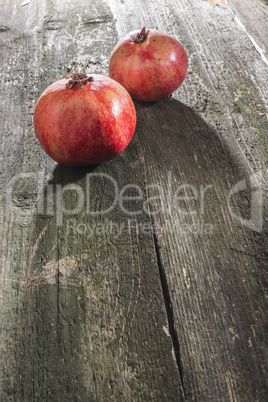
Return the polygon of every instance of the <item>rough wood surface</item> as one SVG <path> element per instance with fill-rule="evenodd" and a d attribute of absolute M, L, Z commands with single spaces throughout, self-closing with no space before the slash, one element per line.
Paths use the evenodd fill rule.
<path fill-rule="evenodd" d="M 227 201 L 230 189 L 240 180 L 249 178 L 256 171 L 263 177 L 262 193 L 256 194 L 260 209 L 264 210 L 267 172 L 267 124 L 266 115 L 267 93 L 267 67 L 246 34 L 237 23 L 229 9 L 217 4 L 213 7 L 209 4 L 196 1 L 162 2 L 155 7 L 154 3 L 139 3 L 137 13 L 129 0 L 127 5 L 118 2 L 115 11 L 120 34 L 138 25 L 155 26 L 178 37 L 186 47 L 190 58 L 188 74 L 184 84 L 171 99 L 140 109 L 138 113 L 138 130 L 142 148 L 145 149 L 148 182 L 159 185 L 164 191 L 166 198 L 171 194 L 175 202 L 174 192 L 182 185 L 191 185 L 188 195 L 197 199 L 182 200 L 171 207 L 167 214 L 155 214 L 151 219 L 160 230 L 155 235 L 156 247 L 159 251 L 159 261 L 166 277 L 180 352 L 180 363 L 184 393 L 189 400 L 265 400 L 267 396 L 267 359 L 265 341 L 267 337 L 266 319 L 267 315 L 267 222 L 263 221 L 263 230 L 259 234 L 245 227 L 231 217 Z M 249 219 L 252 193 L 248 190 L 239 194 L 235 199 L 237 214 Z M 198 227 L 202 222 L 213 225 L 212 234 L 205 235 Z M 202 187 L 211 186 L 202 204 Z M 123 10 L 129 10 L 129 19 L 125 18 Z M 182 187 L 179 196 L 185 195 Z"/>
<path fill-rule="evenodd" d="M 1 261 L 1 363 L 0 399 L 4 401 L 79 401 L 174 400 L 181 399 L 182 391 L 166 314 L 153 238 L 138 235 L 136 226 L 129 221 L 129 217 L 117 211 L 94 217 L 84 207 L 74 216 L 64 216 L 63 222 L 59 221 L 61 202 L 56 202 L 64 185 L 79 186 L 86 195 L 88 174 L 107 174 L 118 183 L 119 190 L 130 181 L 145 187 L 145 170 L 140 147 L 133 142 L 128 152 L 111 162 L 94 169 L 69 169 L 57 166 L 45 156 L 34 136 L 32 122 L 33 111 L 38 96 L 49 83 L 64 76 L 74 68 L 106 72 L 110 53 L 117 39 L 113 17 L 107 3 L 80 2 L 30 2 L 28 6 L 19 7 L 10 1 L 4 4 L 4 28 L 1 33 L 3 44 L 1 48 L 1 93 L 6 96 L 1 98 L 2 146 L 1 163 Z M 113 202 L 114 189 L 110 180 L 96 176 L 90 179 L 92 191 L 88 208 L 94 211 L 104 209 Z M 74 190 L 66 190 L 63 199 L 63 206 L 68 209 L 76 208 L 77 196 Z M 121 227 L 120 237 L 115 229 L 110 233 L 109 224 Z M 145 223 L 151 221 L 148 215 L 143 218 Z"/>
<path fill-rule="evenodd" d="M 253 2 L 249 0 L 230 0 L 228 3 L 229 8 L 233 11 L 240 21 L 244 26 L 248 35 L 250 35 L 264 53 L 267 59 L 268 45 L 268 0 L 257 0 Z"/>
<path fill-rule="evenodd" d="M 0 166 L 1 199 L 0 203 L 1 265 L 0 288 L 1 319 L 0 346 L 0 399 L 4 401 L 166 401 L 177 400 L 212 401 L 267 401 L 267 223 L 265 219 L 267 164 L 267 65 L 248 36 L 252 35 L 263 49 L 266 24 L 252 15 L 250 2 L 229 2 L 230 10 L 217 1 L 214 5 L 201 0 L 125 1 L 113 0 L 100 2 L 80 0 L 66 2 L 46 1 L 23 2 L 3 1 L 0 30 L 1 143 Z M 144 25 L 166 31 L 182 42 L 189 56 L 189 70 L 184 84 L 172 97 L 154 104 L 136 103 L 138 122 L 132 142 L 120 157 L 94 168 L 74 169 L 58 166 L 45 155 L 34 137 L 32 118 L 35 104 L 40 94 L 50 83 L 74 70 L 107 74 L 110 52 L 120 36 Z M 123 195 L 140 196 L 124 202 L 124 208 L 137 214 L 126 213 L 119 203 L 106 214 L 93 216 L 92 212 L 107 209 L 115 199 L 113 179 L 121 191 L 128 184 L 137 186 Z M 89 199 L 75 212 L 81 192 Z M 254 9 L 267 11 L 267 5 L 256 0 Z M 248 33 L 238 24 L 233 12 L 240 18 Z M 240 191 L 228 198 L 238 182 Z"/>

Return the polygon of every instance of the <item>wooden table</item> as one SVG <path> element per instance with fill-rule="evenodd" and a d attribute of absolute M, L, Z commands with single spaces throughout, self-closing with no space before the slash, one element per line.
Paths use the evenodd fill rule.
<path fill-rule="evenodd" d="M 267 401 L 267 222 L 266 217 L 267 139 L 267 0 L 229 0 L 226 8 L 223 1 L 181 0 L 72 0 L 6 0 L 2 0 L 0 32 L 1 88 L 1 200 L 0 204 L 1 252 L 0 300 L 1 304 L 0 373 L 0 397 L 1 401 L 208 401 Z M 73 72 L 99 73 L 107 75 L 110 54 L 118 39 L 128 32 L 143 27 L 160 29 L 174 36 L 184 45 L 190 60 L 185 83 L 171 97 L 153 104 L 135 102 L 137 113 L 137 127 L 132 141 L 124 153 L 112 161 L 94 167 L 75 169 L 57 165 L 42 150 L 34 134 L 32 118 L 38 97 L 49 84 Z"/>

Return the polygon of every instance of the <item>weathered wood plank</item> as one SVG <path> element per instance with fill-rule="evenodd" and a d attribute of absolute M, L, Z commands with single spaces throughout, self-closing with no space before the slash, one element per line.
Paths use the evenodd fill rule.
<path fill-rule="evenodd" d="M 204 1 L 117 1 L 101 2 L 77 0 L 73 2 L 32 2 L 21 8 L 8 1 L 2 7 L 3 23 L 0 34 L 1 70 L 2 111 L 1 164 L 1 291 L 1 397 L 5 400 L 179 400 L 184 397 L 188 400 L 265 400 L 267 391 L 266 372 L 267 368 L 265 319 L 267 315 L 265 292 L 267 286 L 266 221 L 259 233 L 238 222 L 236 214 L 248 219 L 253 205 L 249 182 L 252 173 L 261 171 L 266 178 L 267 146 L 265 108 L 267 97 L 267 68 L 244 32 L 240 29 L 231 13 L 218 3 L 214 6 Z M 109 55 L 117 40 L 115 20 L 119 37 L 131 30 L 142 26 L 157 27 L 175 36 L 185 45 L 189 58 L 189 71 L 185 82 L 172 98 L 153 105 L 137 103 L 138 125 L 133 141 L 122 157 L 94 169 L 74 170 L 56 166 L 43 153 L 33 135 L 32 118 L 34 103 L 41 92 L 49 83 L 73 70 L 107 73 Z M 64 193 L 64 208 L 74 209 L 77 204 L 76 184 L 85 195 L 89 173 L 106 173 L 120 185 L 134 184 L 140 188 L 144 199 L 130 201 L 126 208 L 143 212 L 130 217 L 118 204 L 110 213 L 94 217 L 84 207 L 73 215 L 63 214 L 62 223 L 56 202 L 64 185 L 71 184 L 74 190 Z M 96 176 L 91 189 L 90 207 L 95 210 L 110 206 L 114 188 Z M 228 194 L 235 184 L 246 178 L 247 190 L 232 198 L 231 215 L 228 205 Z M 104 228 L 108 221 L 122 226 L 121 236 L 92 228 L 97 224 Z M 258 187 L 256 213 L 260 210 L 265 187 Z M 12 184 L 12 178 L 21 172 L 35 175 Z M 171 353 L 171 336 L 176 351 L 178 368 Z M 22 216 L 21 211 L 32 207 L 36 209 L 28 216 Z M 165 311 L 160 279 L 162 283 L 168 316 Z M 181 199 L 176 199 L 175 192 L 179 187 Z M 45 210 L 40 213 L 44 192 Z M 183 390 L 180 385 L 179 371 L 182 376 Z M 37 187 L 38 174 L 42 184 Z"/>
<path fill-rule="evenodd" d="M 152 224 L 156 226 L 155 240 L 159 256 L 159 264 L 168 286 L 175 327 L 179 344 L 183 388 L 187 400 L 248 400 L 265 400 L 267 393 L 266 319 L 267 315 L 266 291 L 267 287 L 267 224 L 264 220 L 259 233 L 237 221 L 238 216 L 249 219 L 254 203 L 261 219 L 265 214 L 265 184 L 267 160 L 267 122 L 266 118 L 267 86 L 267 67 L 245 33 L 237 24 L 229 10 L 219 4 L 213 6 L 205 1 L 183 1 L 141 2 L 112 2 L 112 9 L 118 21 L 118 32 L 122 35 L 138 26 L 157 27 L 175 36 L 185 45 L 189 58 L 189 71 L 184 83 L 171 99 L 149 106 L 139 104 L 137 133 L 146 157 L 148 182 L 153 185 L 149 194 L 152 198 L 164 194 L 161 198 L 151 200 Z M 263 177 L 263 183 L 253 201 L 249 180 L 254 172 Z M 248 187 L 237 194 L 228 208 L 228 196 L 235 185 L 245 179 Z M 164 197 L 168 207 L 164 212 L 161 201 Z M 175 190 L 182 199 L 176 200 Z"/>
<path fill-rule="evenodd" d="M 264 233 L 255 233 L 232 218 L 228 205 L 228 194 L 233 185 L 245 178 L 249 182 L 249 176 L 230 155 L 222 144 L 218 135 L 187 107 L 175 100 L 167 100 L 151 107 L 150 112 L 146 109 L 139 110 L 139 126 L 141 143 L 146 152 L 148 182 L 160 186 L 169 207 L 164 213 L 159 200 L 150 203 L 150 210 L 155 213 L 160 207 L 160 211 L 152 216 L 152 222 L 157 228 L 155 237 L 161 266 L 166 275 L 174 318 L 174 325 L 178 335 L 183 388 L 187 399 L 192 400 L 246 400 L 264 400 L 267 392 L 266 374 L 267 358 L 264 351 L 267 309 L 265 288 L 267 287 L 267 239 Z M 250 216 L 250 190 L 236 196 L 231 204 L 233 211 L 242 216 Z M 150 197 L 158 196 L 158 190 L 152 186 Z"/>
<path fill-rule="evenodd" d="M 254 169 L 265 169 L 267 162 L 267 138 L 266 134 L 267 126 L 266 112 L 267 96 L 267 67 L 245 33 L 237 24 L 232 13 L 219 2 L 214 6 L 201 0 L 187 1 L 178 1 L 174 0 L 157 3 L 135 2 L 135 6 L 131 1 L 119 2 L 112 1 L 112 9 L 117 19 L 117 27 L 120 37 L 130 30 L 145 25 L 159 28 L 173 35 L 181 41 L 185 47 L 189 58 L 189 66 L 186 79 L 180 88 L 174 93 L 173 97 L 195 110 L 215 129 L 220 130 L 220 134 L 229 145 L 231 152 L 239 145 L 239 154 L 244 154 Z M 224 114 L 224 124 L 221 123 Z"/>
<path fill-rule="evenodd" d="M 263 52 L 267 59 L 268 47 L 268 38 L 267 34 L 268 30 L 268 0 L 256 0 L 253 2 L 249 0 L 240 0 L 232 1 L 234 0 L 229 0 L 228 6 L 235 14 L 239 20 L 244 26 L 247 32 L 254 40 Z"/>
<path fill-rule="evenodd" d="M 135 225 L 119 211 L 95 218 L 87 214 L 84 208 L 73 217 L 65 216 L 61 226 L 57 226 L 57 216 L 35 215 L 27 231 L 27 237 L 24 241 L 26 261 L 20 259 L 12 264 L 14 271 L 6 281 L 13 281 L 15 290 L 6 296 L 5 318 L 2 323 L 4 334 L 3 346 L 8 358 L 2 364 L 3 383 L 2 388 L 3 395 L 17 401 L 22 397 L 26 400 L 99 400 L 180 399 L 181 393 L 177 366 L 172 353 L 171 340 L 168 334 L 167 321 L 156 261 L 154 245 L 146 236 L 138 237 Z M 102 172 L 117 178 L 118 169 L 126 169 L 125 165 L 136 164 L 128 168 L 128 177 L 142 184 L 143 164 L 139 162 L 139 149 L 133 142 L 131 156 L 119 157 L 117 163 L 103 165 L 94 171 L 95 175 Z M 113 188 L 105 181 L 97 177 L 92 184 L 94 190 L 91 199 L 91 206 L 94 211 L 105 209 L 110 202 Z M 84 189 L 87 170 L 74 172 L 65 168 L 59 168 L 55 173 L 55 178 L 49 185 L 54 187 L 72 182 Z M 69 209 L 76 206 L 77 200 L 74 193 L 64 197 Z M 9 338 L 15 345 L 13 349 L 8 349 Z M 54 200 L 57 195 L 56 191 L 52 193 Z M 18 282 L 23 280 L 18 291 Z M 5 334 L 8 328 L 10 338 Z M 135 207 L 132 202 L 128 207 Z"/>
<path fill-rule="evenodd" d="M 25 7 L 19 7 L 9 0 L 3 6 L 3 24 L 6 28 L 1 31 L 1 93 L 5 95 L 1 100 L 1 239 L 1 281 L 0 399 L 6 401 L 81 401 L 180 400 L 182 396 L 179 373 L 168 328 L 168 322 L 160 280 L 153 236 L 138 236 L 136 225 L 118 206 L 105 214 L 94 216 L 90 212 L 108 208 L 113 202 L 114 191 L 113 182 L 121 188 L 131 182 L 136 183 L 146 192 L 146 178 L 143 155 L 138 142 L 134 140 L 127 151 L 114 161 L 92 169 L 71 169 L 59 167 L 44 154 L 33 134 L 32 117 L 35 103 L 42 90 L 51 82 L 65 75 L 74 68 L 91 72 L 106 72 L 110 53 L 117 39 L 113 17 L 106 2 L 97 3 L 80 0 L 69 3 L 57 1 L 31 2 Z M 72 216 L 59 208 L 74 210 L 82 193 L 88 199 L 88 210 L 85 202 Z M 145 224 L 151 222 L 148 214 L 141 218 Z M 133 200 L 126 207 L 130 209 L 136 206 Z M 62 194 L 65 185 L 71 185 L 70 189 Z M 109 179 L 95 174 L 107 174 Z M 91 193 L 87 194 L 89 179 Z"/>

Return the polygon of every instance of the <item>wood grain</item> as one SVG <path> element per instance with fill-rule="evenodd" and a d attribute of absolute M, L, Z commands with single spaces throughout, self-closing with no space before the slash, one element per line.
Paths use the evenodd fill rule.
<path fill-rule="evenodd" d="M 125 1 L 110 0 L 101 2 L 80 0 L 65 2 L 55 1 L 32 2 L 20 8 L 21 2 L 3 2 L 0 29 L 0 76 L 1 98 L 0 209 L 1 257 L 0 294 L 1 314 L 0 351 L 0 399 L 4 401 L 251 401 L 266 401 L 267 389 L 267 223 L 265 219 L 267 182 L 267 67 L 246 33 L 239 26 L 232 13 L 218 1 L 213 4 L 199 0 Z M 45 155 L 34 136 L 32 118 L 38 96 L 52 82 L 74 71 L 107 74 L 110 54 L 118 39 L 128 32 L 145 26 L 164 30 L 181 41 L 189 57 L 188 73 L 184 85 L 169 98 L 154 104 L 135 102 L 138 120 L 136 132 L 127 150 L 115 160 L 92 168 L 74 169 L 58 166 Z M 262 21 L 253 28 L 254 17 L 245 17 L 251 9 L 248 0 L 243 11 L 240 2 L 230 5 L 250 32 L 261 44 L 264 31 Z M 129 184 L 134 185 L 123 194 L 131 197 L 104 214 L 92 215 L 111 206 L 115 196 L 113 182 L 121 190 Z M 241 191 L 228 198 L 238 182 Z M 86 198 L 76 211 L 82 192 Z"/>
<path fill-rule="evenodd" d="M 257 0 L 253 2 L 249 0 L 242 1 L 240 0 L 236 1 L 230 0 L 228 6 L 235 14 L 244 26 L 247 32 L 256 42 L 267 58 L 267 53 L 268 49 L 267 45 L 268 15 L 268 4 L 267 0 Z"/>
<path fill-rule="evenodd" d="M 55 2 L 31 2 L 21 9 L 9 1 L 4 4 L 4 21 L 6 29 L 1 32 L 4 43 L 1 49 L 1 92 L 6 95 L 1 100 L 2 135 L 1 140 L 1 239 L 1 362 L 0 399 L 6 401 L 78 401 L 177 400 L 182 398 L 182 391 L 166 314 L 153 238 L 138 236 L 136 225 L 118 207 L 103 215 L 93 216 L 90 212 L 108 208 L 113 203 L 114 189 L 110 176 L 121 190 L 128 183 L 138 183 L 145 191 L 146 179 L 142 151 L 134 141 L 126 153 L 112 162 L 90 169 L 70 169 L 58 166 L 44 154 L 34 135 L 32 121 L 34 106 L 43 89 L 53 81 L 66 75 L 72 69 L 100 72 L 106 71 L 108 58 L 116 39 L 113 17 L 107 4 L 81 1 L 69 3 Z M 86 196 L 89 180 L 91 184 L 88 200 L 73 216 L 62 213 L 60 207 L 70 210 L 77 208 L 77 188 Z M 142 218 L 145 224 L 151 221 L 148 215 Z M 135 202 L 129 202 L 127 208 L 135 208 Z M 68 184 L 71 188 L 62 193 L 62 189 Z M 97 174 L 108 174 L 107 178 Z"/>
<path fill-rule="evenodd" d="M 189 67 L 187 77 L 181 88 L 173 94 L 173 98 L 151 106 L 138 105 L 138 132 L 141 145 L 145 150 L 148 181 L 162 189 L 170 207 L 167 212 L 152 214 L 152 222 L 158 229 L 155 238 L 160 263 L 166 279 L 180 352 L 180 363 L 184 393 L 187 400 L 265 400 L 267 392 L 267 360 L 265 341 L 267 337 L 266 319 L 267 313 L 266 293 L 267 287 L 267 223 L 263 222 L 263 231 L 257 233 L 243 226 L 229 215 L 228 194 L 234 185 L 244 178 L 249 185 L 249 177 L 255 172 L 263 176 L 262 191 L 259 195 L 259 208 L 267 209 L 265 198 L 267 171 L 267 122 L 266 118 L 267 86 L 267 67 L 245 33 L 237 24 L 232 13 L 218 4 L 214 6 L 197 1 L 165 2 L 157 4 L 140 2 L 136 5 L 117 2 L 114 10 L 118 23 L 118 29 L 121 35 L 137 26 L 156 27 L 170 33 L 183 43 L 189 56 Z M 241 216 L 249 218 L 251 210 L 251 192 L 249 186 L 247 191 L 239 193 L 235 200 L 235 209 Z M 161 210 L 161 200 L 151 200 L 151 211 Z M 197 227 L 203 223 L 213 227 L 207 234 Z M 177 206 L 175 193 L 178 188 L 183 198 Z M 159 195 L 157 189 L 152 186 L 151 197 Z M 202 190 L 210 186 L 203 203 Z M 191 186 L 185 194 L 185 185 Z M 175 202 L 172 209 L 170 201 Z M 129 16 L 127 21 L 124 12 Z"/>
<path fill-rule="evenodd" d="M 188 400 L 243 400 L 245 394 L 249 400 L 264 400 L 266 391 L 265 369 L 267 362 L 263 347 L 266 335 L 266 321 L 267 309 L 265 288 L 267 287 L 267 239 L 264 233 L 254 233 L 231 218 L 227 200 L 230 189 L 235 185 L 236 181 L 245 177 L 245 170 L 241 171 L 236 160 L 229 155 L 216 132 L 210 129 L 201 118 L 184 105 L 174 100 L 169 99 L 150 107 L 150 114 L 147 109 L 141 109 L 138 114 L 141 143 L 147 154 L 146 158 L 148 182 L 156 184 L 162 189 L 170 209 L 163 213 L 158 199 L 149 201 L 153 224 L 158 228 L 155 238 L 162 269 L 166 277 L 180 350 L 180 361 L 183 389 Z M 250 214 L 250 191 L 236 196 L 234 210 Z M 154 186 L 148 197 L 158 196 Z M 233 399 L 230 396 L 230 383 L 232 388 Z"/>

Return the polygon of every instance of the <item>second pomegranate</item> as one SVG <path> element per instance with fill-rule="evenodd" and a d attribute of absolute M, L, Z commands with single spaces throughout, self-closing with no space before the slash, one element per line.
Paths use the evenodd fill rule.
<path fill-rule="evenodd" d="M 180 86 L 185 78 L 187 70 L 187 55 L 182 45 L 174 38 L 161 31 L 154 29 L 146 31 L 144 27 L 141 31 L 133 31 L 126 35 L 116 46 L 112 54 L 109 67 L 109 76 L 124 86 L 133 98 L 144 101 L 157 101 L 168 96 Z"/>

